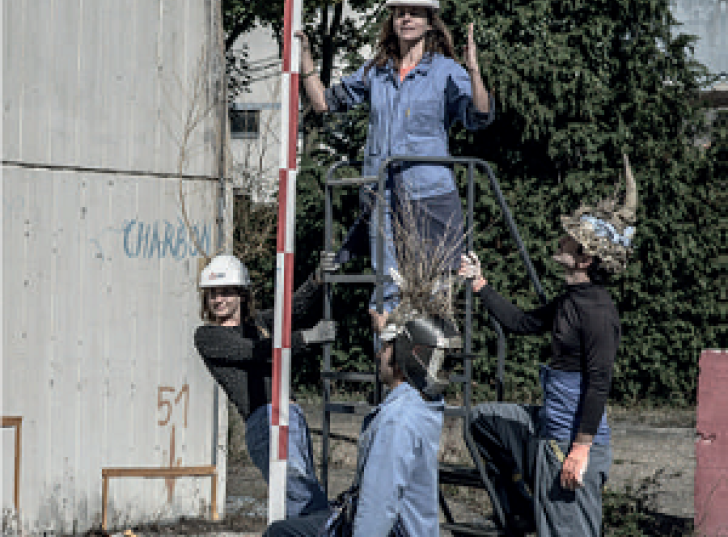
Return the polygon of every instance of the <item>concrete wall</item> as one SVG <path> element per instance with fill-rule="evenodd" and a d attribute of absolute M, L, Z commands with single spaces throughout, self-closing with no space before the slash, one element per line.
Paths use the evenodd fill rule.
<path fill-rule="evenodd" d="M 193 348 L 192 333 L 199 323 L 196 284 L 200 252 L 192 237 L 209 253 L 217 244 L 220 115 L 215 107 L 221 61 L 217 42 L 219 0 L 7 0 L 2 3 L 3 60 L 2 271 L 2 415 L 23 417 L 19 492 L 21 524 L 27 533 L 84 531 L 101 522 L 101 469 L 107 467 L 158 467 L 207 465 L 216 459 L 219 475 L 218 503 L 224 505 L 226 406 L 223 396 L 215 412 L 214 383 Z M 112 479 L 109 491 L 109 525 L 123 528 L 138 521 L 197 515 L 210 501 L 210 478 L 150 479 Z M 14 441 L 12 429 L 2 428 L 2 504 L 5 524 L 17 519 L 13 511 Z M 186 203 L 191 230 L 184 224 L 180 190 Z"/>

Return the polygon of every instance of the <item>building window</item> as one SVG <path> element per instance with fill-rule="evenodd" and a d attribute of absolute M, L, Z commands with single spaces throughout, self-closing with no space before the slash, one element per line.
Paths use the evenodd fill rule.
<path fill-rule="evenodd" d="M 250 109 L 230 109 L 230 116 L 231 134 L 232 138 L 237 138 L 254 139 L 260 137 L 260 110 Z"/>

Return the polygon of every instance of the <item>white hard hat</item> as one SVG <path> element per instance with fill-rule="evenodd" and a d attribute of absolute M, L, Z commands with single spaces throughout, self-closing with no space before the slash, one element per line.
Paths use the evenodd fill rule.
<path fill-rule="evenodd" d="M 240 260 L 234 256 L 230 255 L 218 255 L 204 268 L 200 276 L 200 288 L 231 286 L 246 287 L 250 285 L 250 280 L 248 270 Z"/>
<path fill-rule="evenodd" d="M 439 0 L 387 0 L 384 7 L 390 8 L 398 6 L 419 7 L 425 7 L 430 8 L 435 10 L 439 10 Z"/>

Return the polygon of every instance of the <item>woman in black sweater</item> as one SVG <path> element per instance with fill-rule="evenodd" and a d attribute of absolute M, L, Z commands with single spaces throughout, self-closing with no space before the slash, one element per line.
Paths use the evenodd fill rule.
<path fill-rule="evenodd" d="M 195 345 L 209 371 L 236 407 L 246 423 L 246 442 L 250 456 L 267 481 L 269 476 L 269 442 L 272 363 L 272 342 L 273 310 L 254 312 L 249 291 L 250 282 L 247 269 L 235 256 L 220 255 L 214 258 L 201 274 L 200 285 L 202 292 L 202 317 L 206 324 L 197 328 L 194 338 Z M 297 404 L 292 403 L 289 408 L 289 452 L 287 468 L 287 517 L 297 516 L 326 508 L 329 503 L 315 474 L 309 430 L 303 412 Z M 291 337 L 291 352 L 292 356 L 309 345 L 333 342 L 335 335 L 334 321 L 320 321 L 312 329 L 293 331 Z M 307 311 L 321 288 L 320 279 L 313 275 L 294 294 L 292 306 L 293 323 Z"/>
<path fill-rule="evenodd" d="M 512 404 L 488 403 L 474 408 L 471 417 L 471 431 L 494 480 L 509 529 L 516 534 L 537 530 L 539 536 L 600 536 L 602 515 L 601 492 L 611 465 L 610 430 L 607 423 L 605 409 L 621 332 L 618 313 L 609 293 L 600 285 L 609 274 L 624 269 L 631 244 L 637 199 L 636 187 L 626 158 L 627 195 L 624 205 L 618 209 L 615 199 L 605 200 L 594 208 L 583 207 L 573 216 L 561 218 L 566 233 L 561 239 L 553 258 L 563 269 L 567 288 L 560 296 L 540 308 L 524 312 L 497 293 L 483 277 L 477 257 L 473 253 L 463 256 L 460 274 L 473 279 L 473 290 L 480 295 L 481 303 L 506 330 L 521 334 L 552 332 L 551 360 L 540 367 L 540 378 L 543 391 L 543 405 L 536 407 Z"/>

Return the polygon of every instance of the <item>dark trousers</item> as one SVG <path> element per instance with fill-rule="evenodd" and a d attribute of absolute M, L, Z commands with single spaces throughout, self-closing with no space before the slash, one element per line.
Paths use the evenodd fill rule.
<path fill-rule="evenodd" d="M 319 537 L 330 514 L 329 510 L 323 510 L 309 515 L 282 520 L 271 524 L 263 535 L 263 537 Z"/>
<path fill-rule="evenodd" d="M 375 271 L 382 261 L 384 268 L 384 274 L 389 275 L 389 268 L 397 269 L 400 260 L 410 266 L 423 266 L 426 274 L 447 273 L 458 269 L 464 241 L 464 231 L 462 207 L 457 191 L 420 200 L 409 200 L 401 193 L 387 189 L 382 196 L 363 188 L 360 197 L 362 212 L 348 233 L 336 255 L 336 261 L 343 264 L 361 255 L 371 254 L 372 267 Z M 398 303 L 398 286 L 391 281 L 384 285 L 385 311 L 391 311 Z M 384 236 L 383 259 L 378 259 L 376 242 L 379 235 Z M 378 223 L 378 206 L 381 202 L 385 205 L 383 222 Z M 376 309 L 376 296 L 372 293 L 369 308 Z"/>
<path fill-rule="evenodd" d="M 584 485 L 574 491 L 563 489 L 560 484 L 560 475 L 564 459 L 570 448 L 570 442 L 539 437 L 537 429 L 539 407 L 500 403 L 487 403 L 473 408 L 471 428 L 474 439 L 487 465 L 501 503 L 511 523 L 518 522 L 529 528 L 535 526 L 539 537 L 597 537 L 601 534 L 602 514 L 602 490 L 608 476 L 612 458 L 610 446 L 594 444 L 590 449 L 589 462 L 584 477 Z"/>

